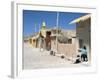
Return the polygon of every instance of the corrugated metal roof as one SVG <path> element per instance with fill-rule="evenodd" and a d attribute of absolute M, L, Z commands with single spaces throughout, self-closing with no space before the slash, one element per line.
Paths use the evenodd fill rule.
<path fill-rule="evenodd" d="M 91 17 L 91 14 L 87 14 L 87 15 L 81 17 L 74 20 L 69 23 L 70 24 L 76 23 L 82 21 L 84 21 Z"/>

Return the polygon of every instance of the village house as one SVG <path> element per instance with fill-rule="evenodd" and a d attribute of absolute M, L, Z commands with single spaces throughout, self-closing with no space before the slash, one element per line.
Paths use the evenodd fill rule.
<path fill-rule="evenodd" d="M 44 38 L 45 44 L 43 41 L 42 46 L 42 48 L 49 51 L 53 51 L 55 54 L 55 55 L 59 56 L 57 55 L 62 56 L 63 55 L 65 57 L 71 60 L 72 59 L 75 57 L 76 57 L 77 52 L 76 49 L 76 31 L 74 30 L 69 30 L 59 29 L 55 27 L 51 29 L 47 29 L 45 22 L 43 22 L 41 28 L 39 32 L 33 36 L 29 38 L 29 42 L 33 47 L 38 48 L 39 48 L 40 43 L 39 42 L 39 41 L 40 33 L 43 38 Z"/>
<path fill-rule="evenodd" d="M 50 29 L 47 29 L 46 26 L 45 22 L 43 22 L 41 28 L 39 32 L 34 35 L 29 37 L 28 40 L 28 41 L 33 47 L 38 48 L 40 47 L 40 38 L 41 36 L 44 40 L 44 44 L 43 42 L 41 47 L 47 50 L 50 50 L 51 48 L 51 38 L 50 37 L 51 33 Z"/>
<path fill-rule="evenodd" d="M 52 50 L 55 54 L 55 55 L 59 56 L 63 57 L 61 56 L 68 58 L 66 59 L 72 60 L 75 56 L 76 58 L 76 53 L 77 55 L 76 50 L 76 42 L 75 44 L 76 38 L 76 31 L 74 30 L 65 30 L 61 29 L 63 30 L 58 30 L 58 33 L 55 32 L 57 32 L 55 28 L 55 31 L 53 28 L 52 32 L 53 30 L 51 37 L 51 52 Z"/>
<path fill-rule="evenodd" d="M 84 16 L 83 16 L 72 21 L 70 24 L 76 23 L 76 32 L 77 42 L 76 40 L 77 46 L 77 51 L 79 48 L 83 48 L 81 47 L 86 46 L 87 51 L 89 60 L 91 59 L 91 16 L 92 15 L 88 14 Z"/>
<path fill-rule="evenodd" d="M 36 45 L 38 39 L 38 35 L 36 34 L 37 35 L 32 35 L 25 38 L 24 37 L 24 42 L 26 42 L 33 46 L 33 47 L 37 47 L 37 43 Z"/>

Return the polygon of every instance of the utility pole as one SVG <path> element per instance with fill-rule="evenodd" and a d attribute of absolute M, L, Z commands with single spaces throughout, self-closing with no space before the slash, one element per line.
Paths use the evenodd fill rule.
<path fill-rule="evenodd" d="M 56 24 L 57 29 L 55 30 L 57 30 L 56 37 L 56 44 L 57 54 L 58 52 L 58 38 L 57 40 L 58 36 L 58 31 L 59 19 L 59 12 L 57 12 Z"/>
<path fill-rule="evenodd" d="M 36 35 L 36 22 L 35 24 L 35 28 L 34 26 L 35 33 Z"/>

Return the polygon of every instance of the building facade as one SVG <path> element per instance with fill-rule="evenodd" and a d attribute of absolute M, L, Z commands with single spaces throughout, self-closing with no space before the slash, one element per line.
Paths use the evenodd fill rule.
<path fill-rule="evenodd" d="M 60 56 L 64 55 L 63 56 L 70 60 L 73 60 L 76 56 L 77 55 L 76 50 L 76 42 L 75 44 L 76 38 L 76 31 L 74 30 L 64 30 L 62 29 L 58 31 L 60 33 L 56 34 L 57 31 L 54 29 L 52 33 L 51 40 L 51 50 L 55 52 L 56 54 L 56 55 Z"/>
<path fill-rule="evenodd" d="M 89 60 L 91 60 L 91 15 L 89 14 L 86 15 L 81 17 L 77 19 L 76 19 L 70 23 L 76 23 L 76 32 L 77 42 L 76 40 L 77 46 L 77 50 L 83 47 L 84 46 L 86 46 L 87 51 Z"/>

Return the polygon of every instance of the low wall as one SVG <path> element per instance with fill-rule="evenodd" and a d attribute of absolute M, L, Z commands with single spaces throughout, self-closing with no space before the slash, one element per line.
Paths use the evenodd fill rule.
<path fill-rule="evenodd" d="M 58 44 L 58 52 L 65 55 L 65 56 L 70 57 L 75 57 L 76 55 L 76 45 L 74 44 Z"/>
<path fill-rule="evenodd" d="M 70 59 L 71 57 L 71 59 L 75 57 L 76 57 L 77 53 L 76 49 L 77 49 L 75 44 L 68 44 L 58 43 L 57 45 L 52 43 L 51 46 L 51 48 L 53 51 L 57 51 L 57 54 L 61 54 L 66 55 L 64 56 Z M 56 48 L 57 46 L 57 50 Z"/>

